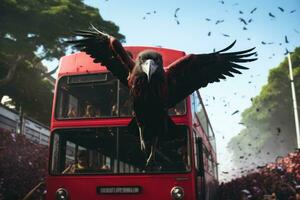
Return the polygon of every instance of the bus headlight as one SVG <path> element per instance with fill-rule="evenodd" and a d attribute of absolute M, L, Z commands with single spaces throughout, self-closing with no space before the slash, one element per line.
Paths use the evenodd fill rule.
<path fill-rule="evenodd" d="M 56 192 L 56 200 L 68 200 L 68 194 L 67 190 L 63 188 L 59 188 Z"/>
<path fill-rule="evenodd" d="M 172 199 L 177 200 L 182 200 L 184 196 L 184 191 L 182 187 L 176 186 L 172 188 L 171 191 L 171 195 Z"/>

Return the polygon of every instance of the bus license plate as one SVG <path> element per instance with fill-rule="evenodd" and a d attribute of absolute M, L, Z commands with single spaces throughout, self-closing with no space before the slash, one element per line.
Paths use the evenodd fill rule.
<path fill-rule="evenodd" d="M 141 192 L 141 187 L 139 186 L 98 186 L 97 189 L 97 193 L 100 194 L 137 194 Z"/>

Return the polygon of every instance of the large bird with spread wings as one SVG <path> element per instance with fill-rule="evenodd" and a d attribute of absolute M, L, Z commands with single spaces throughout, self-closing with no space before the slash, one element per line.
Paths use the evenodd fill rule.
<path fill-rule="evenodd" d="M 174 106 L 196 90 L 207 85 L 209 83 L 218 82 L 226 76 L 233 77 L 233 73 L 240 74 L 242 73 L 238 70 L 249 69 L 239 64 L 256 60 L 256 58 L 249 58 L 255 54 L 254 48 L 242 51 L 234 52 L 226 52 L 234 46 L 235 42 L 223 50 L 208 54 L 189 54 L 177 60 L 164 69 L 162 56 L 159 53 L 152 50 L 146 50 L 140 53 L 134 61 L 117 39 L 92 27 L 92 30 L 82 31 L 77 31 L 75 35 L 83 38 L 70 41 L 76 47 L 90 55 L 96 63 L 100 63 L 104 66 L 125 85 L 130 89 L 130 93 L 133 100 L 134 117 L 132 123 L 136 123 L 140 140 L 141 150 L 147 153 L 147 161 L 146 166 L 152 165 L 155 161 L 155 153 L 158 146 L 159 139 L 165 134 L 167 134 L 170 127 L 174 127 L 172 121 L 168 115 L 167 110 Z"/>

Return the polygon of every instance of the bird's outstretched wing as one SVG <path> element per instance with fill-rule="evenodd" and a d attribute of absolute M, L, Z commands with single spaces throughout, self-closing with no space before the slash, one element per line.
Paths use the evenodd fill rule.
<path fill-rule="evenodd" d="M 105 66 L 106 66 L 108 70 L 112 72 L 112 74 L 118 78 L 122 83 L 128 86 L 127 78 L 129 73 L 130 73 L 134 66 L 134 62 L 123 47 L 121 43 L 115 38 L 98 30 L 92 25 L 92 30 L 79 30 L 75 32 L 75 36 L 80 36 L 83 38 L 75 40 L 68 41 L 68 43 L 72 44 L 80 50 L 87 53 L 93 58 L 95 63 L 100 63 Z"/>
<path fill-rule="evenodd" d="M 225 52 L 234 46 L 235 40 L 231 45 L 224 49 L 220 51 L 208 54 L 190 54 L 183 57 L 168 66 L 166 72 L 166 79 L 168 86 L 168 108 L 173 107 L 177 103 L 181 101 L 189 95 L 194 91 L 202 87 L 206 87 L 208 83 L 218 82 L 222 79 L 226 79 L 225 75 L 226 76 L 234 77 L 233 73 L 242 74 L 239 70 L 248 68 L 240 65 L 240 63 L 249 62 L 256 60 L 258 58 L 248 58 L 256 53 L 252 52 L 254 48 L 242 51 L 234 52 Z"/>

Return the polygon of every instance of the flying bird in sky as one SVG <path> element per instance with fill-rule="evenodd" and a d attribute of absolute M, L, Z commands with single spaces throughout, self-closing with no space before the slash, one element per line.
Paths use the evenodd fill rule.
<path fill-rule="evenodd" d="M 231 115 L 234 115 L 238 113 L 240 111 L 238 110 L 234 111 Z"/>
<path fill-rule="evenodd" d="M 269 11 L 269 16 L 273 18 L 275 18 L 275 16 L 270 12 Z"/>
<path fill-rule="evenodd" d="M 278 7 L 278 9 L 282 12 L 284 12 L 284 9 L 282 7 Z"/>
<path fill-rule="evenodd" d="M 242 63 L 255 61 L 257 58 L 252 57 L 255 53 L 253 48 L 241 51 L 231 52 L 226 52 L 234 46 L 235 41 L 230 45 L 222 50 L 213 53 L 205 54 L 189 54 L 180 58 L 168 66 L 164 66 L 162 55 L 154 50 L 147 50 L 140 52 L 135 60 L 132 59 L 118 40 L 111 36 L 98 30 L 92 26 L 90 30 L 79 30 L 74 35 L 83 37 L 69 42 L 92 57 L 95 63 L 100 63 L 104 66 L 128 88 L 133 102 L 134 117 L 130 124 L 135 124 L 140 138 L 140 142 L 141 150 L 145 152 L 148 158 L 146 162 L 146 166 L 150 166 L 155 165 L 155 153 L 159 145 L 160 139 L 166 134 L 168 134 L 169 127 L 175 127 L 173 122 L 168 115 L 168 109 L 173 107 L 195 91 L 202 87 L 206 87 L 209 83 L 218 82 L 222 79 L 226 79 L 226 76 L 232 77 L 236 74 L 241 74 L 240 70 L 249 69 L 241 65 Z"/>
<path fill-rule="evenodd" d="M 252 9 L 250 13 L 253 14 L 257 9 L 258 8 L 254 8 L 253 11 Z"/>
<path fill-rule="evenodd" d="M 247 23 L 245 19 L 241 18 L 238 19 L 245 24 L 246 26 L 247 24 Z"/>
<path fill-rule="evenodd" d="M 290 51 L 286 48 L 285 47 L 285 51 L 284 55 L 287 55 L 289 52 Z"/>
<path fill-rule="evenodd" d="M 180 9 L 181 8 L 176 8 L 175 12 L 174 13 L 174 17 L 177 18 L 179 16 L 177 14 Z"/>
<path fill-rule="evenodd" d="M 222 23 L 225 21 L 223 20 L 217 20 L 215 24 L 218 25 L 216 24 Z"/>
<path fill-rule="evenodd" d="M 174 18 L 178 26 L 179 24 L 180 26 L 180 21 L 178 19 L 178 15 L 177 14 L 180 9 L 181 8 L 176 8 L 175 12 L 174 13 Z"/>
<path fill-rule="evenodd" d="M 148 15 L 151 15 L 152 12 L 147 12 L 144 14 Z M 146 16 L 142 16 L 144 17 L 141 19 L 145 20 L 146 18 Z M 156 10 L 155 11 L 154 9 L 153 14 L 156 14 Z"/>
<path fill-rule="evenodd" d="M 285 34 L 285 43 L 289 43 L 287 36 Z"/>

